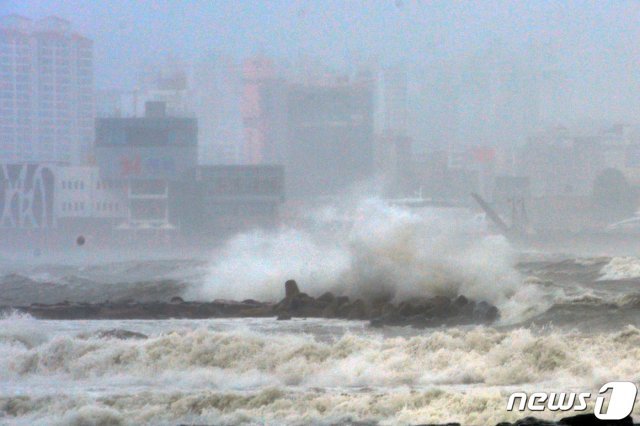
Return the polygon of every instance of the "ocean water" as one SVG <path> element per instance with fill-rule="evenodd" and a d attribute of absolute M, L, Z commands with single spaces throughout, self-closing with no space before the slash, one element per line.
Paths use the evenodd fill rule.
<path fill-rule="evenodd" d="M 580 257 L 569 254 L 517 252 L 502 238 L 475 233 L 471 223 L 430 213 L 418 214 L 371 201 L 354 207 L 350 224 L 336 223 L 333 211 L 320 211 L 313 219 L 316 227 L 282 229 L 272 232 L 252 232 L 238 236 L 214 252 L 171 259 L 109 259 L 102 262 L 73 259 L 30 263 L 0 262 L 0 305 L 18 306 L 36 302 L 126 300 L 166 300 L 175 295 L 199 301 L 219 298 L 277 300 L 283 296 L 283 280 L 295 277 L 303 290 L 315 296 L 329 290 L 354 297 L 385 297 L 397 301 L 416 296 L 463 295 L 497 304 L 503 317 L 492 325 L 417 330 L 409 327 L 371 328 L 366 322 L 316 319 L 236 319 L 137 321 L 42 321 L 11 311 L 0 317 L 0 425 L 176 425 L 180 424 L 325 425 L 361 422 L 385 425 L 456 421 L 466 425 L 486 425 L 530 415 L 505 411 L 509 394 L 515 391 L 596 392 L 603 383 L 615 380 L 640 382 L 640 259 L 634 257 Z M 146 334 L 142 339 L 120 339 L 99 333 L 113 328 Z M 567 414 L 545 412 L 535 415 L 554 419 Z"/>
<path fill-rule="evenodd" d="M 467 424 L 490 424 L 522 416 L 504 411 L 508 395 L 514 391 L 594 391 L 609 380 L 638 380 L 640 330 L 634 327 L 590 333 L 568 330 L 544 330 L 528 328 L 472 327 L 460 329 L 416 330 L 404 328 L 379 330 L 369 328 L 366 323 L 315 319 L 283 322 L 270 319 L 187 321 L 41 321 L 15 314 L 0 320 L 0 424 L 9 424 L 259 424 L 340 424 L 353 421 L 387 424 L 457 421 Z M 145 333 L 149 338 L 125 340 L 98 336 L 98 331 L 115 328 Z"/>

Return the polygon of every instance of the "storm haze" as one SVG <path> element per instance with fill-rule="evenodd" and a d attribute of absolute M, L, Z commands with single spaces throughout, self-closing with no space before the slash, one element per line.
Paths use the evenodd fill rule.
<path fill-rule="evenodd" d="M 168 56 L 194 61 L 211 50 L 241 58 L 259 53 L 293 63 L 305 56 L 317 57 L 324 63 L 337 68 L 347 68 L 359 60 L 374 60 L 386 66 L 400 65 L 417 74 L 448 63 L 459 69 L 459 63 L 471 60 L 477 65 L 491 66 L 492 57 L 498 56 L 509 62 L 537 60 L 551 62 L 537 66 L 550 67 L 562 73 L 574 95 L 567 116 L 571 119 L 602 119 L 620 121 L 630 121 L 640 112 L 640 47 L 637 42 L 640 35 L 640 5 L 634 1 L 514 2 L 436 2 L 409 0 L 386 1 L 269 1 L 202 1 L 184 2 L 162 1 L 135 2 L 120 0 L 106 2 L 38 1 L 29 2 L 5 0 L 0 3 L 0 14 L 14 13 L 34 18 L 56 15 L 71 21 L 78 31 L 94 40 L 96 84 L 97 89 L 133 88 L 136 83 L 134 70 L 161 62 Z M 451 78 L 446 73 L 438 78 Z"/>
<path fill-rule="evenodd" d="M 15 425 L 362 425 L 535 425 L 598 424 L 603 399 L 625 426 L 640 417 L 640 403 L 621 413 L 616 385 L 623 385 L 629 403 L 640 379 L 640 1 L 216 0 L 0 0 L 0 423 Z M 568 394 L 592 395 L 585 410 L 564 399 Z M 548 410 L 533 411 L 538 395 L 547 398 Z M 518 396 L 522 407 L 505 409 Z"/>

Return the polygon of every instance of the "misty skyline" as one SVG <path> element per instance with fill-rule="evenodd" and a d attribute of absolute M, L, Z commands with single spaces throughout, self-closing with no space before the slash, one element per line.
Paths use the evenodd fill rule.
<path fill-rule="evenodd" d="M 575 117 L 632 121 L 640 110 L 640 47 L 636 41 L 640 35 L 640 4 L 633 2 L 606 2 L 518 3 L 497 1 L 476 3 L 432 2 L 402 0 L 369 2 L 313 1 L 278 2 L 188 2 L 152 1 L 143 3 L 121 0 L 108 2 L 30 1 L 6 0 L 0 3 L 0 14 L 19 14 L 36 19 L 49 15 L 56 15 L 69 20 L 77 31 L 93 39 L 95 43 L 96 89 L 127 89 L 134 86 L 136 74 L 143 66 L 161 62 L 169 55 L 188 61 L 196 60 L 211 50 L 226 53 L 241 58 L 260 53 L 293 63 L 302 55 L 313 56 L 337 67 L 349 66 L 358 58 L 376 58 L 385 66 L 400 64 L 411 70 L 425 68 L 445 61 L 463 61 L 469 57 L 498 49 L 519 54 L 546 46 L 556 53 L 558 66 L 567 74 L 575 89 Z"/>

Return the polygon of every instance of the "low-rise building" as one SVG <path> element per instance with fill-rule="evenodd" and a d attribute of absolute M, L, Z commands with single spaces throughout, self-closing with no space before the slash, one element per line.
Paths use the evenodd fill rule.
<path fill-rule="evenodd" d="M 284 200 L 284 170 L 282 166 L 270 165 L 215 165 L 198 167 L 197 179 L 192 187 L 181 192 L 184 196 L 174 201 L 181 206 L 174 209 L 180 214 L 176 219 L 187 234 L 206 236 L 214 235 L 218 236 L 227 235 L 235 231 L 257 228 L 274 227 L 279 221 L 279 209 Z"/>
<path fill-rule="evenodd" d="M 177 215 L 170 211 L 171 199 L 180 199 L 185 186 L 194 180 L 193 174 L 197 164 L 197 119 L 167 116 L 164 103 L 148 101 L 144 117 L 112 118 L 101 118 L 97 120 L 96 143 L 96 155 L 102 178 L 108 181 L 116 182 L 126 188 L 127 217 L 125 222 L 118 227 L 123 230 L 176 230 L 179 224 L 173 219 Z"/>
<path fill-rule="evenodd" d="M 77 167 L 60 167 L 56 169 L 55 198 L 55 213 L 58 227 L 81 230 L 98 229 L 105 232 L 122 223 L 127 216 L 127 206 L 126 189 L 122 182 L 105 180 L 101 178 L 97 167 L 81 166 Z"/>

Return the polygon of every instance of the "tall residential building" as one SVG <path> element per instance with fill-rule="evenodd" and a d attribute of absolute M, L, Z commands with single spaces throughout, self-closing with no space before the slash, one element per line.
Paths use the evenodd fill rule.
<path fill-rule="evenodd" d="M 142 110 L 138 105 L 141 97 L 137 90 L 126 91 L 124 90 L 95 90 L 96 99 L 95 108 L 97 118 L 120 117 L 133 117 L 138 115 L 138 111 Z"/>
<path fill-rule="evenodd" d="M 285 159 L 286 190 L 289 198 L 297 199 L 336 195 L 353 185 L 367 180 L 374 173 L 374 133 L 373 125 L 374 101 L 371 81 L 338 81 L 331 84 L 295 85 L 288 90 L 288 136 Z"/>
<path fill-rule="evenodd" d="M 209 53 L 194 64 L 193 72 L 192 95 L 190 96 L 194 113 L 198 120 L 199 132 L 199 163 L 208 165 L 219 164 L 237 164 L 241 161 L 243 144 L 243 130 L 241 107 L 242 85 L 242 78 L 241 69 L 233 58 L 221 54 Z"/>
<path fill-rule="evenodd" d="M 376 96 L 376 134 L 383 135 L 407 136 L 408 132 L 408 79 L 406 71 L 400 67 L 396 67 L 383 70 L 379 74 L 377 79 Z"/>
<path fill-rule="evenodd" d="M 459 144 L 460 117 L 459 86 L 456 76 L 457 65 L 448 60 L 431 64 L 426 68 L 420 68 L 414 71 L 408 87 L 409 99 L 409 135 L 416 143 L 416 149 L 432 152 L 446 151 Z"/>
<path fill-rule="evenodd" d="M 144 104 L 149 101 L 165 103 L 168 116 L 198 118 L 198 162 L 204 165 L 222 164 L 229 165 L 243 162 L 243 141 L 245 134 L 241 104 L 243 86 L 242 71 L 233 58 L 225 55 L 209 52 L 195 61 L 184 62 L 170 57 L 164 62 L 146 68 L 139 74 L 137 89 L 129 93 L 107 93 L 100 100 L 98 107 L 101 116 L 140 116 L 144 110 Z"/>
<path fill-rule="evenodd" d="M 286 136 L 286 86 L 273 61 L 264 57 L 255 57 L 245 62 L 243 66 L 243 91 L 241 105 L 244 129 L 244 162 L 248 164 L 268 164 L 281 163 L 283 156 L 282 142 Z"/>
<path fill-rule="evenodd" d="M 374 151 L 376 176 L 381 177 L 385 193 L 391 197 L 407 191 L 406 181 L 409 160 L 411 156 L 412 141 L 408 134 L 409 129 L 408 114 L 408 76 L 403 66 L 377 70 L 375 81 L 375 109 L 374 122 L 375 142 Z"/>
<path fill-rule="evenodd" d="M 167 114 L 178 117 L 194 117 L 191 98 L 190 85 L 189 65 L 173 57 L 168 57 L 164 63 L 151 65 L 142 71 L 138 77 L 138 86 L 134 93 L 134 108 L 135 116 L 140 116 L 144 114 L 146 102 L 161 102 L 165 104 Z"/>
<path fill-rule="evenodd" d="M 94 135 L 93 61 L 93 44 L 91 40 L 72 31 L 70 22 L 56 17 L 50 17 L 35 21 L 19 16 L 12 15 L 0 17 L 0 162 L 55 162 L 73 164 L 82 164 L 91 161 Z"/>

